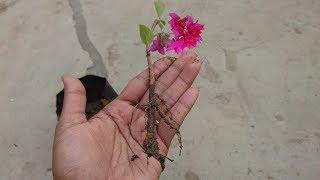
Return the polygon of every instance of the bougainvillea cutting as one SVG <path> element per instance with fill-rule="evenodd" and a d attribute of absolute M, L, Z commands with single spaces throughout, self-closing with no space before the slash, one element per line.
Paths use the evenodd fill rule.
<path fill-rule="evenodd" d="M 157 52 L 164 55 L 169 52 L 173 52 L 180 54 L 186 49 L 193 49 L 202 42 L 202 33 L 204 30 L 204 25 L 200 23 L 191 16 L 189 15 L 183 17 L 174 12 L 168 14 L 169 21 L 164 15 L 165 9 L 165 5 L 162 0 L 158 0 L 154 3 L 157 16 L 150 27 L 143 25 L 139 25 L 140 37 L 146 47 L 145 51 L 148 65 L 149 75 L 149 99 L 148 104 L 145 109 L 146 111 L 146 116 L 147 120 L 145 130 L 146 128 L 147 133 L 142 146 L 143 150 L 149 157 L 153 157 L 158 160 L 164 169 L 164 163 L 166 159 L 173 161 L 159 152 L 159 145 L 157 139 L 157 127 L 159 122 L 161 121 L 167 124 L 172 129 L 176 131 L 180 146 L 180 153 L 181 155 L 182 145 L 181 135 L 179 130 L 172 119 L 172 115 L 164 102 L 155 91 L 155 85 L 156 81 L 153 73 L 151 55 L 152 52 Z M 171 57 L 169 59 L 175 59 L 177 58 Z"/>

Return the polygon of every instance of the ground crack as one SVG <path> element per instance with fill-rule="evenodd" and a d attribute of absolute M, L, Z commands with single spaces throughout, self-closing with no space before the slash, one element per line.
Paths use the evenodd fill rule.
<path fill-rule="evenodd" d="M 73 20 L 75 24 L 76 25 L 74 25 L 77 37 L 82 49 L 88 53 L 93 63 L 93 68 L 98 76 L 105 77 L 107 77 L 107 71 L 105 66 L 103 62 L 103 58 L 102 56 L 92 42 L 89 37 L 87 31 L 87 25 L 85 17 L 83 16 L 83 12 L 80 0 L 68 0 L 73 13 Z"/>

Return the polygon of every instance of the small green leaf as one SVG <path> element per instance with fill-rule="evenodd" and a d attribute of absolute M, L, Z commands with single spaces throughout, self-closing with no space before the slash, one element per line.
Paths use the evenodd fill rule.
<path fill-rule="evenodd" d="M 161 30 L 165 27 L 166 23 L 164 20 L 160 20 L 159 22 L 159 26 L 161 29 Z"/>
<path fill-rule="evenodd" d="M 141 24 L 139 25 L 140 37 L 142 41 L 145 45 L 149 45 L 153 39 L 154 35 L 150 28 L 146 27 L 148 26 L 142 25 Z"/>
<path fill-rule="evenodd" d="M 163 14 L 165 7 L 165 5 L 163 1 L 162 0 L 158 0 L 154 2 L 154 4 L 158 17 L 161 18 Z"/>

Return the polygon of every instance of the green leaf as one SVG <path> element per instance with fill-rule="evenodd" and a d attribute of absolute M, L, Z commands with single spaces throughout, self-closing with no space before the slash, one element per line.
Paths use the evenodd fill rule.
<path fill-rule="evenodd" d="M 159 22 L 159 26 L 161 29 L 161 30 L 165 27 L 166 23 L 164 20 L 160 20 Z"/>
<path fill-rule="evenodd" d="M 145 45 L 149 45 L 153 39 L 154 35 L 150 28 L 144 25 L 139 24 L 141 25 L 139 25 L 140 37 L 142 41 Z"/>
<path fill-rule="evenodd" d="M 162 0 L 158 0 L 154 2 L 154 4 L 158 17 L 161 18 L 164 12 L 165 6 L 164 2 Z"/>

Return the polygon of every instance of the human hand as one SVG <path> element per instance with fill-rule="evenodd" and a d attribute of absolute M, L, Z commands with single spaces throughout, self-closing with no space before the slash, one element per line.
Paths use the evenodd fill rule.
<path fill-rule="evenodd" d="M 145 106 L 148 102 L 148 70 L 145 70 L 129 82 L 128 84 L 118 97 L 98 113 L 88 120 L 86 119 L 85 112 L 86 101 L 85 90 L 80 81 L 70 76 L 63 76 L 63 80 L 65 91 L 63 110 L 56 128 L 53 149 L 53 175 L 55 180 L 70 179 L 94 180 L 106 179 L 155 180 L 159 179 L 162 169 L 160 163 L 152 157 L 148 158 L 141 147 L 143 143 L 146 133 L 145 128 L 145 112 L 137 107 L 137 104 Z M 201 64 L 196 58 L 196 54 L 192 52 L 186 52 L 174 62 L 165 58 L 155 62 L 152 67 L 157 79 L 156 86 L 156 91 L 171 110 L 176 125 L 180 126 L 195 102 L 198 96 L 198 89 L 191 86 L 193 82 L 200 70 Z M 176 132 L 168 127 L 162 122 L 159 123 L 157 132 L 160 151 L 163 155 L 167 154 L 172 140 Z"/>

